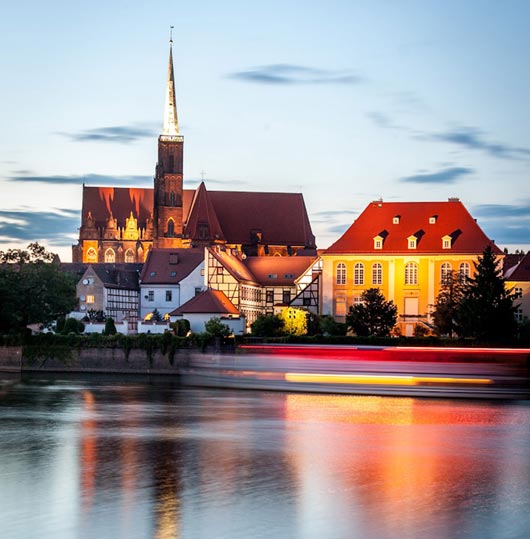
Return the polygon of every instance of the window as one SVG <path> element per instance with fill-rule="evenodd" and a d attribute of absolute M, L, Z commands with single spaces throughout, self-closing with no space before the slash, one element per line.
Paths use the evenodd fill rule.
<path fill-rule="evenodd" d="M 399 224 L 400 220 L 400 216 L 394 216 L 393 219 L 393 224 Z"/>
<path fill-rule="evenodd" d="M 303 297 L 303 306 L 310 306 L 312 305 L 311 298 L 309 297 Z"/>
<path fill-rule="evenodd" d="M 345 316 L 346 314 L 346 298 L 342 296 L 340 296 L 335 299 L 335 316 Z"/>
<path fill-rule="evenodd" d="M 273 303 L 274 301 L 274 290 L 271 289 L 267 289 L 266 292 L 266 303 Z"/>
<path fill-rule="evenodd" d="M 356 263 L 354 267 L 354 285 L 363 285 L 364 283 L 364 265 L 361 263 Z"/>
<path fill-rule="evenodd" d="M 114 263 L 115 261 L 115 254 L 113 250 L 109 248 L 105 252 L 105 263 Z"/>
<path fill-rule="evenodd" d="M 354 296 L 353 299 L 353 305 L 360 305 L 364 303 L 362 297 L 363 296 Z"/>
<path fill-rule="evenodd" d="M 86 253 L 86 259 L 87 263 L 97 263 L 97 253 L 95 249 L 91 247 L 91 248 L 88 249 Z"/>
<path fill-rule="evenodd" d="M 176 277 L 176 271 L 171 271 L 170 276 L 172 277 Z"/>
<path fill-rule="evenodd" d="M 217 266 L 216 270 L 217 274 L 223 274 L 223 267 L 221 266 Z"/>
<path fill-rule="evenodd" d="M 377 250 L 381 250 L 383 246 L 383 238 L 379 235 L 378 235 L 373 238 L 374 242 L 374 249 Z"/>
<path fill-rule="evenodd" d="M 429 224 L 435 224 L 437 220 L 437 216 L 433 216 L 429 217 Z"/>
<path fill-rule="evenodd" d="M 175 236 L 174 225 L 174 221 L 171 219 L 169 219 L 167 225 L 167 237 L 169 237 L 171 238 Z"/>
<path fill-rule="evenodd" d="M 523 317 L 524 319 L 522 308 L 517 308 L 514 313 L 515 320 L 518 322 L 523 322 Z"/>
<path fill-rule="evenodd" d="M 200 294 L 202 291 L 201 287 L 195 287 L 194 291 L 194 295 L 196 296 Z"/>
<path fill-rule="evenodd" d="M 440 280 L 441 284 L 447 284 L 451 278 L 452 274 L 452 269 L 451 264 L 446 262 L 447 263 L 442 263 L 441 267 Z"/>
<path fill-rule="evenodd" d="M 514 288 L 514 298 L 517 299 L 522 299 L 523 295 L 523 290 L 521 287 L 518 287 Z"/>
<path fill-rule="evenodd" d="M 86 303 L 89 304 L 93 304 L 95 302 L 95 298 L 94 295 L 87 295 L 86 298 Z"/>
<path fill-rule="evenodd" d="M 417 264 L 413 262 L 410 262 L 405 265 L 405 285 L 417 285 L 418 281 L 418 268 Z"/>
<path fill-rule="evenodd" d="M 412 236 L 408 238 L 408 249 L 416 249 L 417 247 L 417 238 L 414 236 Z"/>
<path fill-rule="evenodd" d="M 291 291 L 289 290 L 285 290 L 284 288 L 282 295 L 282 303 L 286 304 L 290 303 L 291 299 Z"/>
<path fill-rule="evenodd" d="M 125 263 L 134 263 L 135 261 L 135 255 L 133 250 L 128 248 L 125 254 Z"/>
<path fill-rule="evenodd" d="M 153 300 L 154 302 L 154 291 L 150 290 L 149 292 L 148 290 L 148 301 L 152 302 Z"/>
<path fill-rule="evenodd" d="M 175 194 L 172 190 L 169 195 L 169 206 L 174 207 L 175 205 Z"/>
<path fill-rule="evenodd" d="M 172 291 L 170 290 L 166 290 L 165 294 L 166 302 L 171 302 L 172 300 Z"/>
<path fill-rule="evenodd" d="M 338 263 L 336 269 L 336 284 L 339 285 L 345 285 L 346 283 L 346 265 L 343 263 Z"/>
<path fill-rule="evenodd" d="M 374 263 L 372 267 L 372 284 L 375 285 L 382 285 L 382 264 L 380 263 Z"/>
<path fill-rule="evenodd" d="M 468 262 L 464 262 L 460 264 L 459 269 L 460 279 L 462 283 L 470 277 L 470 265 Z"/>

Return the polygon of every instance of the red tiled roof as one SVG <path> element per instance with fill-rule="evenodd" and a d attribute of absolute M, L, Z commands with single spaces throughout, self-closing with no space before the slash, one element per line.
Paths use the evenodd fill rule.
<path fill-rule="evenodd" d="M 85 221 L 89 211 L 94 219 L 96 227 L 105 227 L 111 214 L 118 222 L 118 226 L 125 226 L 125 219 L 130 217 L 131 210 L 135 219 L 138 219 L 138 226 L 145 227 L 146 221 L 151 218 L 153 207 L 153 189 L 149 188 L 117 187 L 105 187 L 83 186 L 82 221 Z"/>
<path fill-rule="evenodd" d="M 190 209 L 185 228 L 185 236 L 195 239 L 202 239 L 225 240 L 224 236 L 215 211 L 208 193 L 202 181 L 194 196 L 192 205 Z M 208 224 L 208 238 L 201 238 L 200 229 L 201 224 Z"/>
<path fill-rule="evenodd" d="M 377 201 L 370 203 L 357 219 L 343 235 L 322 254 L 359 253 L 384 254 L 439 253 L 481 254 L 487 245 L 491 245 L 496 255 L 502 252 L 484 233 L 460 201 L 456 199 L 445 202 L 387 202 Z M 451 249 L 442 250 L 442 239 L 445 235 L 452 237 Z M 383 238 L 383 249 L 374 249 L 374 238 L 379 235 Z M 408 249 L 408 238 L 414 235 L 417 239 L 417 249 Z M 399 217 L 399 223 L 393 224 L 394 217 Z M 434 223 L 429 222 L 430 218 L 434 218 Z"/>
<path fill-rule="evenodd" d="M 316 260 L 315 256 L 268 257 L 262 257 L 257 256 L 253 257 L 249 257 L 244 261 L 249 270 L 254 276 L 256 281 L 262 285 L 275 286 L 287 285 L 292 286 L 295 280 L 303 274 Z"/>
<path fill-rule="evenodd" d="M 254 275 L 249 270 L 244 261 L 239 258 L 239 256 L 230 254 L 230 250 L 220 250 L 216 248 L 210 248 L 209 251 L 238 281 L 244 281 L 248 283 L 258 284 Z"/>
<path fill-rule="evenodd" d="M 272 245 L 302 245 L 310 247 L 315 247 L 315 238 L 312 232 L 302 194 L 292 193 L 246 192 L 230 191 L 209 191 L 208 193 L 224 235 L 229 244 L 248 244 L 251 240 L 250 234 L 253 230 L 262 232 L 262 243 Z"/>
<path fill-rule="evenodd" d="M 149 253 L 146 262 L 143 267 L 140 277 L 142 284 L 176 284 L 189 275 L 204 259 L 204 251 L 201 249 L 192 249 L 182 248 L 180 249 L 152 249 Z"/>
<path fill-rule="evenodd" d="M 530 250 L 519 263 L 505 274 L 505 278 L 509 281 L 526 282 L 530 281 Z"/>
<path fill-rule="evenodd" d="M 184 315 L 189 313 L 204 314 L 227 315 L 239 315 L 240 313 L 223 292 L 218 290 L 209 289 L 194 297 L 170 313 L 171 316 Z"/>

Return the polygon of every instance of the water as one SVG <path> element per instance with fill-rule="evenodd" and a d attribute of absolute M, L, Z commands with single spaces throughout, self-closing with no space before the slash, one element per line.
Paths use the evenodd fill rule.
<path fill-rule="evenodd" d="M 27 380 L 0 386 L 0 537 L 7 538 L 320 538 L 434 538 L 530 538 L 530 404 L 406 398 L 289 394 L 283 393 L 181 388 L 176 385 L 84 377 L 72 380 Z"/>

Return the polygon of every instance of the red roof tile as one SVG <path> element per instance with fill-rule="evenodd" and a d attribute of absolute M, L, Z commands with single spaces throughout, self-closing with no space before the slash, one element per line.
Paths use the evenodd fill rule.
<path fill-rule="evenodd" d="M 249 257 L 244 261 L 249 270 L 254 276 L 256 281 L 262 285 L 269 286 L 293 285 L 295 280 L 303 274 L 316 260 L 315 256 L 268 257 L 262 257 L 256 256 L 254 257 Z"/>
<path fill-rule="evenodd" d="M 526 282 L 530 281 L 530 250 L 524 257 L 514 268 L 510 268 L 510 270 L 505 274 L 505 278 L 509 281 Z"/>
<path fill-rule="evenodd" d="M 460 201 L 456 199 L 445 202 L 387 202 L 377 201 L 370 203 L 357 219 L 343 235 L 322 254 L 361 253 L 386 254 L 437 253 L 444 252 L 466 254 L 481 254 L 487 245 L 491 245 L 495 253 L 499 254 L 502 252 L 484 233 Z M 451 237 L 451 248 L 446 251 L 442 249 L 442 239 L 445 235 Z M 377 235 L 383 237 L 383 249 L 374 249 L 374 239 Z M 408 249 L 408 238 L 414 235 L 417 239 L 417 249 Z M 399 223 L 393 223 L 395 217 Z"/>
<path fill-rule="evenodd" d="M 190 313 L 201 314 L 228 315 L 239 315 L 240 313 L 223 292 L 218 290 L 209 289 L 194 297 L 170 313 L 171 316 L 184 315 Z"/>
<path fill-rule="evenodd" d="M 204 251 L 201 249 L 190 249 L 182 248 L 180 249 L 154 249 L 150 250 L 147 260 L 143 267 L 140 278 L 142 284 L 176 284 L 189 275 L 204 259 Z"/>

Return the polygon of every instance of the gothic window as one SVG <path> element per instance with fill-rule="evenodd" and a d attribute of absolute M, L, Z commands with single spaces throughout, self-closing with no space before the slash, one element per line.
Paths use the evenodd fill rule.
<path fill-rule="evenodd" d="M 110 248 L 105 251 L 105 263 L 115 263 L 115 253 L 113 249 Z"/>
<path fill-rule="evenodd" d="M 175 236 L 174 227 L 174 221 L 171 219 L 169 219 L 167 225 L 167 237 L 172 238 Z"/>
<path fill-rule="evenodd" d="M 356 263 L 354 267 L 354 285 L 363 285 L 364 283 L 364 265 L 361 263 Z"/>
<path fill-rule="evenodd" d="M 372 284 L 375 285 L 382 285 L 382 264 L 380 263 L 374 263 L 372 267 Z"/>
<path fill-rule="evenodd" d="M 452 272 L 452 268 L 450 263 L 446 262 L 441 265 L 441 267 L 440 280 L 441 284 L 446 284 L 449 280 L 451 276 Z"/>
<path fill-rule="evenodd" d="M 198 226 L 198 237 L 200 240 L 204 240 L 208 239 L 210 234 L 209 231 L 209 225 L 206 223 L 199 223 Z"/>
<path fill-rule="evenodd" d="M 418 268 L 417 264 L 413 262 L 410 262 L 405 265 L 405 285 L 418 285 Z"/>
<path fill-rule="evenodd" d="M 346 265 L 343 263 L 339 263 L 336 268 L 336 284 L 339 285 L 345 285 L 346 283 Z"/>
<path fill-rule="evenodd" d="M 174 159 L 173 155 L 169 155 L 168 160 L 168 169 L 170 169 L 166 172 L 170 173 L 173 173 L 174 171 Z"/>
<path fill-rule="evenodd" d="M 125 263 L 134 263 L 135 261 L 135 255 L 133 250 L 128 248 L 125 254 Z"/>
<path fill-rule="evenodd" d="M 97 254 L 96 250 L 92 247 L 91 247 L 87 250 L 86 255 L 86 262 L 89 263 L 97 263 Z"/>

